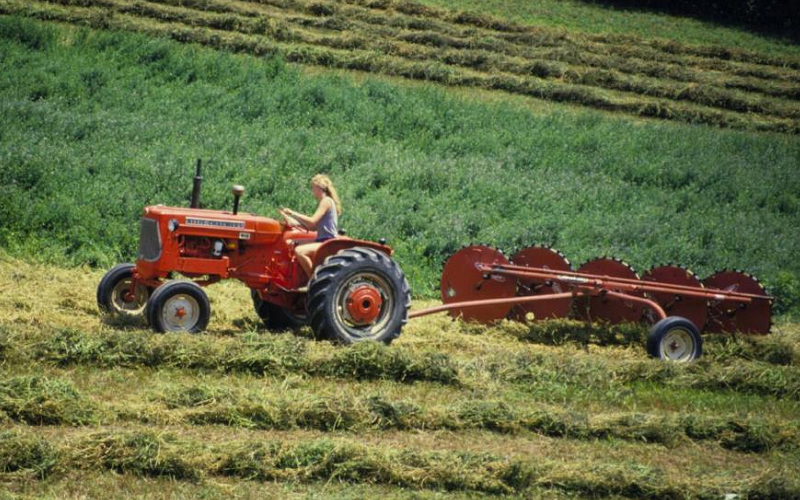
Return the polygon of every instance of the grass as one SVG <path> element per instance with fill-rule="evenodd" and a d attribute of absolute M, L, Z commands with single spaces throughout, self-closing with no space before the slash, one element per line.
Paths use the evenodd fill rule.
<path fill-rule="evenodd" d="M 730 89 L 726 78 L 706 79 L 702 85 L 651 80 L 652 73 L 643 77 L 623 76 L 612 71 L 574 66 L 554 70 L 540 54 L 528 54 L 528 45 L 562 46 L 597 54 L 602 59 L 610 52 L 624 57 L 686 61 L 680 56 L 728 59 L 771 65 L 775 68 L 800 66 L 800 62 L 739 51 L 698 48 L 652 42 L 646 49 L 632 43 L 625 45 L 616 40 L 585 40 L 557 33 L 545 34 L 490 18 L 431 9 L 409 3 L 387 6 L 393 17 L 416 16 L 431 18 L 435 31 L 403 32 L 411 20 L 399 29 L 364 13 L 363 7 L 352 5 L 342 9 L 332 4 L 322 9 L 294 3 L 290 7 L 318 16 L 343 15 L 332 35 L 326 27 L 319 26 L 323 33 L 308 31 L 309 23 L 301 21 L 302 29 L 290 27 L 302 17 L 281 17 L 280 30 L 271 23 L 276 11 L 215 4 L 207 13 L 205 4 L 186 7 L 183 3 L 167 6 L 121 0 L 94 0 L 81 3 L 90 8 L 74 7 L 69 0 L 62 1 L 69 6 L 66 10 L 46 3 L 39 7 L 20 5 L 20 11 L 48 19 L 142 31 L 258 55 L 278 53 L 295 62 L 362 70 L 434 81 L 451 85 L 475 86 L 640 115 L 737 127 L 746 127 L 795 133 L 798 114 L 791 101 L 762 96 L 751 98 L 740 90 L 761 90 L 758 83 L 740 85 L 738 90 Z M 454 47 L 448 52 L 426 49 L 426 45 Z M 745 118 L 732 113 L 708 109 L 703 106 L 751 114 Z M 476 36 L 475 28 L 490 30 L 483 36 Z M 515 61 L 496 52 L 515 54 Z M 767 121 L 755 122 L 754 117 L 763 115 Z M 788 88 L 789 96 L 797 94 L 797 88 Z M 670 99 L 668 101 L 647 99 L 642 96 Z M 460 29 L 463 24 L 473 27 L 471 31 Z M 681 101 L 688 101 L 702 106 L 684 105 Z M 616 69 L 615 63 L 600 64 Z M 484 54 L 472 51 L 479 46 Z M 607 90 L 599 93 L 595 87 Z"/>
<path fill-rule="evenodd" d="M 91 402 L 82 397 L 78 391 L 67 381 L 33 376 L 34 377 L 12 377 L 0 382 L 0 409 L 10 419 L 33 425 L 80 425 L 90 423 L 94 420 L 94 413 Z"/>
<path fill-rule="evenodd" d="M 800 458 L 800 329 L 785 316 L 768 337 L 705 336 L 705 357 L 690 366 L 668 365 L 645 357 L 646 327 L 573 322 L 466 324 L 441 315 L 411 321 L 391 347 L 367 344 L 348 348 L 312 341 L 308 329 L 277 335 L 261 329 L 244 286 L 231 282 L 209 288 L 213 320 L 201 335 L 154 335 L 141 322 L 113 320 L 99 315 L 93 293 L 106 265 L 135 256 L 136 216 L 147 203 L 184 204 L 193 157 L 208 158 L 203 198 L 208 207 L 226 207 L 230 181 L 248 184 L 247 209 L 266 214 L 281 204 L 310 209 L 310 198 L 300 190 L 318 169 L 332 173 L 345 194 L 345 228 L 362 237 L 388 236 L 419 297 L 431 296 L 439 260 L 468 241 L 489 241 L 508 249 L 533 242 L 555 243 L 576 260 L 611 251 L 641 267 L 677 259 L 706 274 L 717 266 L 750 267 L 776 286 L 784 313 L 798 302 L 796 162 L 800 155 L 794 136 L 627 119 L 574 108 L 501 98 L 445 95 L 441 87 L 401 84 L 364 73 L 356 78 L 298 69 L 271 55 L 258 58 L 120 32 L 91 30 L 0 16 L 0 104 L 7 119 L 0 128 L 0 498 L 354 498 L 711 499 L 731 493 L 750 499 L 798 499 Z M 128 2 L 110 0 L 87 10 L 31 1 L 29 15 L 73 16 L 94 26 L 129 26 L 239 51 L 282 52 L 288 59 L 457 83 L 511 89 L 526 70 L 539 80 L 622 93 L 615 86 L 646 82 L 661 92 L 678 82 L 703 81 L 688 110 L 702 99 L 741 96 L 771 105 L 796 98 L 796 68 L 775 66 L 796 56 L 766 42 L 744 50 L 692 45 L 704 35 L 690 33 L 677 43 L 532 29 L 497 18 L 398 2 L 359 4 L 288 1 Z M 567 95 L 578 87 L 554 86 L 552 96 Z M 602 105 L 590 91 L 576 96 Z M 2 1 L 0 9 L 18 8 L 19 2 Z M 101 6 L 119 10 L 99 16 Z"/>
<path fill-rule="evenodd" d="M 543 490 L 611 496 L 659 498 L 705 498 L 721 493 L 717 488 L 691 484 L 669 476 L 656 467 L 615 465 L 591 466 L 580 472 L 546 458 L 535 462 L 514 457 L 502 457 L 489 453 L 401 450 L 379 445 L 366 446 L 347 439 L 310 439 L 299 441 L 244 442 L 240 441 L 201 443 L 194 439 L 140 429 L 114 431 L 105 430 L 79 434 L 68 438 L 52 436 L 59 445 L 60 456 L 56 467 L 67 469 L 77 464 L 83 470 L 102 471 L 106 470 L 155 477 L 166 476 L 174 479 L 191 481 L 201 477 L 224 476 L 253 480 L 309 483 L 325 480 L 343 483 L 389 484 L 413 489 L 452 491 L 471 491 L 499 494 Z M 777 483 L 768 477 L 738 480 L 739 491 L 753 496 L 768 483 Z M 785 494 L 797 495 L 797 485 L 788 478 L 779 484 Z M 21 431 L 8 442 L 16 443 L 32 439 L 29 432 Z"/>
<path fill-rule="evenodd" d="M 616 498 L 714 498 L 730 491 L 756 498 L 790 498 L 798 492 L 789 472 L 800 460 L 796 352 L 798 326 L 782 322 L 770 338 L 708 337 L 709 355 L 690 367 L 678 367 L 646 359 L 637 327 L 579 327 L 569 321 L 528 325 L 501 323 L 491 327 L 454 322 L 445 315 L 413 320 L 390 349 L 378 346 L 347 348 L 312 341 L 307 330 L 277 335 L 260 330 L 245 287 L 229 282 L 209 288 L 214 315 L 207 334 L 193 335 L 153 335 L 135 323 L 110 323 L 97 312 L 92 291 L 102 272 L 90 269 L 72 270 L 6 259 L 0 266 L 0 336 L 3 347 L 0 402 L 4 417 L 0 480 L 15 495 L 70 497 L 69 480 L 86 476 L 90 493 L 119 473 L 110 491 L 154 491 L 169 477 L 176 495 L 208 489 L 213 499 L 218 484 L 229 484 L 240 497 L 281 488 L 287 496 L 309 494 L 328 484 L 336 496 L 378 491 L 387 498 L 405 498 L 410 490 L 425 498 L 460 498 L 462 494 L 535 498 L 603 497 Z M 42 296 L 60 297 L 56 304 L 35 299 Z M 11 286 L 10 274 L 26 277 Z M 91 413 L 81 419 L 69 418 L 82 411 Z"/>
<path fill-rule="evenodd" d="M 244 209 L 267 215 L 282 204 L 309 211 L 311 200 L 303 191 L 309 177 L 324 170 L 340 185 L 345 202 L 343 225 L 354 237 L 388 238 L 418 297 L 433 296 L 440 262 L 463 244 L 483 240 L 507 249 L 538 242 L 555 244 L 576 262 L 611 253 L 642 269 L 666 261 L 679 261 L 705 275 L 722 266 L 744 268 L 791 291 L 800 274 L 793 252 L 798 243 L 798 188 L 793 171 L 800 152 L 794 136 L 713 130 L 703 127 L 627 121 L 600 114 L 555 107 L 533 114 L 516 104 L 449 97 L 436 87 L 405 88 L 370 77 L 358 83 L 344 76 L 307 75 L 273 57 L 253 58 L 126 33 L 84 30 L 5 16 L 2 20 L 4 121 L 0 133 L 3 151 L 0 243 L 8 253 L 62 264 L 103 266 L 130 259 L 136 254 L 137 214 L 147 203 L 184 204 L 189 192 L 190 167 L 197 156 L 206 159 L 204 205 L 219 208 L 230 204 L 226 186 L 235 181 L 247 185 Z M 500 75 L 490 79 L 496 87 L 516 80 Z M 791 309 L 798 298 L 789 294 L 782 310 Z"/>
<path fill-rule="evenodd" d="M 461 9 L 537 26 L 544 26 L 578 32 L 618 36 L 622 33 L 648 39 L 656 37 L 690 44 L 723 46 L 735 49 L 758 50 L 766 53 L 798 55 L 798 47 L 786 36 L 755 33 L 742 26 L 726 26 L 722 24 L 639 9 L 616 8 L 597 2 L 588 2 L 573 0 L 545 0 L 533 3 L 518 1 L 487 1 L 465 0 L 450 1 L 438 0 L 421 0 L 422 4 L 449 9 Z"/>

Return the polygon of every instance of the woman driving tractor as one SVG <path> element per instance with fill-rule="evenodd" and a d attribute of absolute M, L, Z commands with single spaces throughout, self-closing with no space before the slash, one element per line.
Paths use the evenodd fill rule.
<path fill-rule="evenodd" d="M 322 173 L 312 177 L 311 184 L 312 194 L 319 202 L 314 214 L 310 216 L 299 213 L 288 208 L 282 208 L 278 210 L 289 225 L 294 225 L 298 223 L 307 229 L 317 232 L 317 237 L 314 243 L 303 244 L 295 247 L 295 252 L 300 264 L 307 276 L 311 277 L 314 255 L 324 241 L 337 237 L 338 233 L 338 217 L 341 213 L 341 204 L 335 188 L 330 178 Z"/>

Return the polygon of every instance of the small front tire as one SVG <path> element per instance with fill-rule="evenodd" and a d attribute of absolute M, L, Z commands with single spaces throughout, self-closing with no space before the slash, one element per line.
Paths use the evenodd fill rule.
<path fill-rule="evenodd" d="M 137 285 L 132 297 L 128 295 L 133 278 L 134 264 L 124 263 L 115 266 L 104 275 L 97 288 L 97 304 L 102 311 L 123 317 L 138 317 L 142 315 L 151 293 L 150 289 L 141 284 Z"/>
<path fill-rule="evenodd" d="M 169 332 L 181 332 L 196 333 L 204 331 L 210 319 L 210 305 L 207 295 L 201 287 L 192 281 L 178 280 L 168 282 L 156 289 L 147 303 L 146 314 L 149 323 L 154 330 L 160 333 Z"/>
<path fill-rule="evenodd" d="M 698 359 L 702 354 L 702 339 L 698 330 L 692 322 L 685 318 L 677 316 L 671 316 L 661 320 L 652 327 L 647 337 L 647 350 L 649 355 L 655 358 L 678 362 L 689 362 Z"/>

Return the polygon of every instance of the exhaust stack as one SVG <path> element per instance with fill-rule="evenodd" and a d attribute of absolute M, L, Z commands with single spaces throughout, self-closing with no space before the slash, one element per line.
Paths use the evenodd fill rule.
<path fill-rule="evenodd" d="M 201 186 L 203 178 L 201 174 L 201 159 L 197 159 L 196 174 L 193 181 L 193 188 L 191 201 L 190 208 L 199 208 L 199 198 Z"/>

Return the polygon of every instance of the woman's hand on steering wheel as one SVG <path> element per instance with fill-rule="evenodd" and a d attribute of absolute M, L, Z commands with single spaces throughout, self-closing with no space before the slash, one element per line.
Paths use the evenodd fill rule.
<path fill-rule="evenodd" d="M 301 229 L 305 231 L 309 231 L 301 222 L 291 215 L 291 210 L 287 208 L 280 208 L 278 210 L 286 222 L 287 225 L 291 227 Z"/>

